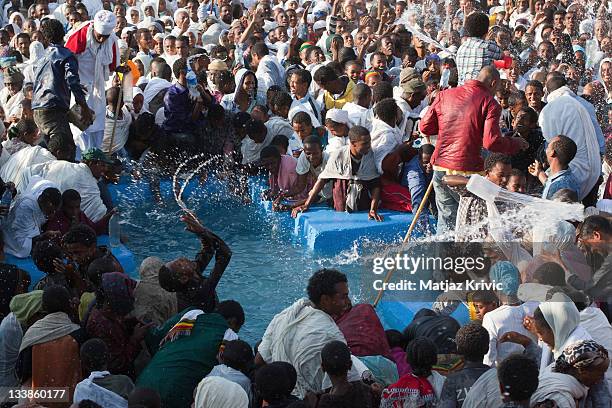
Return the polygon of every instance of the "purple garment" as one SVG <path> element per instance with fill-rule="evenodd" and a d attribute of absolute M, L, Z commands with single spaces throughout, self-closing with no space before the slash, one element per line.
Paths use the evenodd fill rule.
<path fill-rule="evenodd" d="M 172 133 L 191 133 L 196 129 L 196 125 L 191 116 L 193 111 L 194 105 L 189 96 L 189 89 L 177 83 L 169 87 L 164 97 L 164 109 L 165 119 L 161 127 L 166 131 Z"/>
<path fill-rule="evenodd" d="M 406 362 L 406 354 L 404 350 L 400 347 L 395 347 L 391 349 L 391 353 L 393 360 L 397 366 L 399 377 L 401 377 L 412 372 L 410 365 Z"/>

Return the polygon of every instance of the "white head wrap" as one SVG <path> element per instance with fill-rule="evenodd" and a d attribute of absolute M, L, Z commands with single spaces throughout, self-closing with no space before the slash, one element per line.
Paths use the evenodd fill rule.
<path fill-rule="evenodd" d="M 37 41 L 32 41 L 29 47 L 30 59 L 30 60 L 35 61 L 39 60 L 44 54 L 44 50 L 45 52 L 44 46 L 41 42 Z"/>
<path fill-rule="evenodd" d="M 115 15 L 111 11 L 105 10 L 101 10 L 94 15 L 94 19 L 93 23 L 94 25 L 94 29 L 98 34 L 105 35 L 109 35 L 113 32 L 116 25 L 117 20 Z"/>
<path fill-rule="evenodd" d="M 186 13 L 189 19 L 190 12 L 189 14 L 189 10 L 188 10 L 184 8 L 178 8 L 174 13 L 173 17 L 175 24 L 178 19 L 179 14 L 182 13 Z"/>

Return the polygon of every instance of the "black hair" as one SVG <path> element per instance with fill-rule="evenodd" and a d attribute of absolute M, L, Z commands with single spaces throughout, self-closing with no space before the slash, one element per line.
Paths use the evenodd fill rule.
<path fill-rule="evenodd" d="M 160 287 L 169 292 L 176 292 L 180 290 L 180 285 L 171 269 L 164 265 L 160 269 L 158 273 L 158 280 Z"/>
<path fill-rule="evenodd" d="M 547 75 L 546 80 L 546 87 L 549 92 L 553 92 L 555 90 L 567 85 L 567 80 L 563 74 L 557 71 L 552 71 Z"/>
<path fill-rule="evenodd" d="M 341 283 L 347 283 L 348 281 L 346 275 L 335 269 L 329 269 L 325 268 L 314 273 L 310 278 L 308 282 L 307 291 L 309 299 L 316 305 L 319 305 L 322 295 L 333 296 L 336 294 L 336 284 Z"/>
<path fill-rule="evenodd" d="M 385 81 L 381 81 L 373 87 L 372 92 L 372 103 L 377 103 L 377 102 L 387 98 L 393 98 L 393 86 L 391 82 Z"/>
<path fill-rule="evenodd" d="M 179 77 L 181 72 L 186 72 L 187 70 L 187 60 L 184 58 L 178 58 L 174 63 L 172 69 L 173 72 L 175 77 L 177 78 Z"/>
<path fill-rule="evenodd" d="M 299 111 L 294 115 L 292 119 L 292 123 L 306 124 L 312 126 L 312 120 L 310 116 L 307 112 L 303 111 Z"/>
<path fill-rule="evenodd" d="M 353 48 L 349 47 L 342 47 L 338 53 L 338 57 L 339 63 L 343 65 L 344 67 L 346 63 L 350 61 L 354 61 L 357 57 L 357 56 Z"/>
<path fill-rule="evenodd" d="M 49 187 L 44 190 L 39 197 L 39 200 L 43 201 L 43 202 L 51 204 L 55 206 L 59 206 L 61 203 L 62 197 L 61 193 L 57 188 Z"/>
<path fill-rule="evenodd" d="M 292 98 L 290 94 L 286 92 L 282 91 L 277 93 L 272 97 L 271 102 L 271 107 L 275 108 L 279 108 L 285 106 L 289 107 L 290 106 L 292 102 Z"/>
<path fill-rule="evenodd" d="M 525 88 L 525 89 L 530 86 L 533 87 L 537 88 L 541 91 L 544 92 L 544 88 L 542 83 L 540 81 L 536 80 L 530 80 L 526 83 Z"/>
<path fill-rule="evenodd" d="M 225 117 L 225 111 L 221 105 L 216 104 L 212 104 L 208 109 L 208 118 L 211 119 L 221 119 Z"/>
<path fill-rule="evenodd" d="M 274 136 L 271 142 L 270 143 L 271 146 L 274 146 L 282 148 L 281 151 L 285 151 L 286 152 L 289 146 L 289 138 L 284 135 L 280 134 L 275 136 Z"/>
<path fill-rule="evenodd" d="M 234 300 L 224 300 L 226 301 L 219 302 L 214 311 L 222 316 L 227 320 L 234 318 L 241 327 L 245 321 L 245 316 L 244 311 L 240 303 Z"/>
<path fill-rule="evenodd" d="M 253 350 L 249 344 L 242 340 L 233 340 L 225 343 L 221 359 L 225 365 L 239 371 L 245 371 L 252 364 L 254 357 Z"/>
<path fill-rule="evenodd" d="M 397 104 L 393 98 L 387 98 L 378 102 L 374 107 L 374 114 L 381 120 L 393 127 L 397 118 L 397 114 L 398 108 Z"/>
<path fill-rule="evenodd" d="M 513 168 L 510 175 L 512 176 L 519 177 L 525 177 L 525 175 L 523 171 L 519 169 Z"/>
<path fill-rule="evenodd" d="M 479 38 L 483 36 L 488 32 L 489 24 L 489 17 L 485 14 L 481 12 L 473 12 L 466 17 L 464 27 L 465 32 L 468 37 L 477 37 Z"/>
<path fill-rule="evenodd" d="M 47 150 L 56 156 L 60 152 L 67 152 L 69 148 L 71 151 L 75 151 L 76 146 L 72 138 L 56 136 L 50 139 L 47 144 Z"/>
<path fill-rule="evenodd" d="M 233 117 L 232 122 L 234 128 L 238 128 L 243 129 L 245 128 L 247 123 L 251 120 L 251 115 L 245 112 L 239 112 Z"/>
<path fill-rule="evenodd" d="M 364 97 L 372 94 L 372 91 L 370 87 L 363 83 L 357 83 L 353 89 L 353 101 L 355 102 Z"/>
<path fill-rule="evenodd" d="M 52 44 L 63 44 L 63 40 L 65 33 L 64 27 L 61 22 L 55 19 L 45 19 L 41 24 L 41 28 L 40 30 L 42 34 L 47 41 Z"/>
<path fill-rule="evenodd" d="M 265 125 L 262 121 L 253 119 L 246 124 L 246 134 L 249 135 L 259 135 L 263 134 L 265 135 L 267 131 L 267 129 Z"/>
<path fill-rule="evenodd" d="M 566 284 L 565 277 L 565 273 L 563 268 L 558 263 L 554 262 L 546 262 L 538 267 L 535 271 L 533 276 L 534 280 L 536 280 L 541 284 L 553 286 L 563 286 Z"/>
<path fill-rule="evenodd" d="M 83 343 L 80 349 L 80 358 L 82 363 L 91 371 L 104 371 L 107 365 L 109 358 L 109 353 L 108 348 L 105 342 L 98 338 L 92 338 Z"/>
<path fill-rule="evenodd" d="M 157 390 L 149 388 L 135 387 L 128 396 L 128 408 L 161 408 L 161 398 L 159 393 Z"/>
<path fill-rule="evenodd" d="M 25 32 L 21 32 L 15 36 L 17 41 L 18 40 L 21 38 L 28 38 L 26 39 L 30 40 L 30 36 L 29 34 Z"/>
<path fill-rule="evenodd" d="M 114 258 L 108 254 L 95 259 L 89 264 L 87 271 L 87 276 L 94 286 L 99 287 L 101 286 L 101 281 L 103 273 L 108 273 L 117 272 Z"/>
<path fill-rule="evenodd" d="M 79 200 L 80 202 L 81 198 L 81 197 L 78 191 L 73 189 L 66 189 L 62 194 L 62 202 L 71 202 Z"/>
<path fill-rule="evenodd" d="M 554 201 L 569 203 L 575 203 L 579 202 L 579 199 L 576 191 L 573 190 L 568 188 L 564 188 L 555 192 L 551 198 Z"/>
<path fill-rule="evenodd" d="M 277 361 L 265 365 L 257 370 L 254 377 L 255 387 L 260 397 L 268 403 L 280 402 L 288 398 L 291 394 L 297 381 L 297 373 L 295 369 L 290 363 L 286 362 Z"/>
<path fill-rule="evenodd" d="M 367 128 L 357 125 L 352 127 L 351 127 L 348 133 L 349 141 L 354 142 L 358 141 L 367 136 L 369 137 L 370 133 Z"/>
<path fill-rule="evenodd" d="M 352 368 L 351 353 L 349 347 L 344 342 L 335 340 L 327 343 L 321 350 L 321 358 L 323 371 L 330 375 L 344 375 Z"/>
<path fill-rule="evenodd" d="M 431 144 L 425 143 L 427 144 L 422 144 L 419 148 L 419 155 L 423 156 L 421 155 L 425 154 L 431 155 L 433 154 L 435 150 L 435 146 Z"/>
<path fill-rule="evenodd" d="M 498 303 L 499 301 L 496 294 L 493 291 L 489 290 L 481 290 L 474 292 L 472 296 L 472 302 L 485 303 Z"/>
<path fill-rule="evenodd" d="M 406 349 L 406 361 L 410 364 L 413 374 L 418 377 L 428 377 L 431 373 L 431 369 L 437 362 L 437 347 L 431 340 L 425 337 L 417 337 L 409 343 Z"/>
<path fill-rule="evenodd" d="M 391 348 L 399 347 L 403 350 L 405 350 L 407 343 L 406 345 L 406 340 L 403 334 L 399 331 L 394 329 L 390 329 L 385 331 L 385 334 L 390 347 Z"/>
<path fill-rule="evenodd" d="M 533 123 L 537 124 L 538 120 L 538 113 L 532 108 L 527 106 L 520 109 L 521 110 L 517 113 L 520 115 L 526 116 L 529 122 L 530 123 L 535 124 Z"/>
<path fill-rule="evenodd" d="M 52 285 L 45 288 L 42 295 L 42 309 L 45 313 L 49 314 L 57 312 L 61 312 L 68 313 L 70 310 L 70 294 L 65 286 L 57 285 Z"/>
<path fill-rule="evenodd" d="M 308 136 L 302 141 L 303 145 L 316 145 L 320 147 L 322 150 L 322 143 L 320 138 L 316 136 L 312 135 L 311 135 L 309 136 Z"/>
<path fill-rule="evenodd" d="M 489 155 L 485 160 L 484 167 L 485 172 L 490 172 L 494 168 L 496 164 L 500 163 L 512 166 L 511 165 L 511 156 L 501 153 L 494 152 Z"/>
<path fill-rule="evenodd" d="M 292 76 L 294 75 L 298 77 L 301 82 L 304 82 L 310 85 L 312 81 L 312 76 L 310 72 L 304 69 L 297 69 L 292 71 L 291 71 L 290 75 Z"/>
<path fill-rule="evenodd" d="M 275 146 L 269 145 L 265 147 L 261 150 L 260 156 L 260 160 L 267 159 L 280 159 L 280 152 Z"/>
<path fill-rule="evenodd" d="M 269 50 L 266 44 L 265 43 L 260 41 L 260 42 L 255 43 L 251 48 L 251 53 L 256 55 L 260 58 L 269 54 Z"/>
<path fill-rule="evenodd" d="M 612 235 L 612 223 L 605 217 L 598 215 L 593 215 L 586 218 L 580 226 L 579 230 L 580 236 L 584 237 L 588 237 L 592 236 L 594 232 L 607 235 Z"/>
<path fill-rule="evenodd" d="M 56 259 L 62 260 L 64 256 L 63 252 L 60 246 L 51 241 L 39 240 L 34 246 L 32 250 L 32 259 L 37 268 L 41 271 L 47 274 L 54 273 L 55 269 L 53 262 Z"/>
<path fill-rule="evenodd" d="M 323 85 L 327 83 L 331 82 L 337 79 L 338 77 L 337 73 L 331 68 L 327 66 L 322 66 L 315 72 L 314 77 L 315 82 L 319 83 Z"/>
<path fill-rule="evenodd" d="M 577 146 L 575 142 L 570 138 L 566 136 L 562 135 L 558 135 L 553 143 L 552 149 L 553 149 L 561 164 L 567 166 L 574 158 L 577 152 Z"/>
<path fill-rule="evenodd" d="M 507 396 L 511 401 L 520 401 L 529 400 L 533 393 L 537 390 L 539 382 L 539 372 L 538 365 L 530 358 L 521 354 L 514 354 L 509 356 L 500 363 L 497 369 L 498 379 L 502 389 L 502 394 Z"/>
<path fill-rule="evenodd" d="M 457 347 L 457 352 L 465 357 L 465 360 L 481 362 L 489 349 L 489 333 L 481 324 L 471 323 L 460 328 L 456 333 L 455 340 Z"/>
<path fill-rule="evenodd" d="M 81 223 L 70 228 L 70 230 L 64 235 L 63 240 L 63 244 L 70 244 L 79 243 L 89 247 L 95 246 L 97 242 L 96 237 L 96 232 L 90 227 Z"/>

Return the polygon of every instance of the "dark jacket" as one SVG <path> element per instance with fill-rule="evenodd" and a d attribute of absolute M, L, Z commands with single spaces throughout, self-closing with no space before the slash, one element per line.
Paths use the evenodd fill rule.
<path fill-rule="evenodd" d="M 70 106 L 70 91 L 74 94 L 76 102 L 80 102 L 85 100 L 85 93 L 81 87 L 78 69 L 78 63 L 74 54 L 68 49 L 61 45 L 55 44 L 51 44 L 45 51 L 43 58 L 37 63 L 37 67 L 35 71 L 35 77 L 32 101 L 32 109 L 52 108 L 68 110 Z"/>

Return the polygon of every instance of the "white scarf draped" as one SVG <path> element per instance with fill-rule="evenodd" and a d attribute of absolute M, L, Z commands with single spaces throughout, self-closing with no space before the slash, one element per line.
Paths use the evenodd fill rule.
<path fill-rule="evenodd" d="M 56 312 L 47 315 L 42 319 L 33 324 L 25 333 L 20 348 L 20 352 L 31 346 L 52 341 L 63 337 L 81 328 L 80 326 L 72 322 L 66 313 L 62 312 Z"/>

